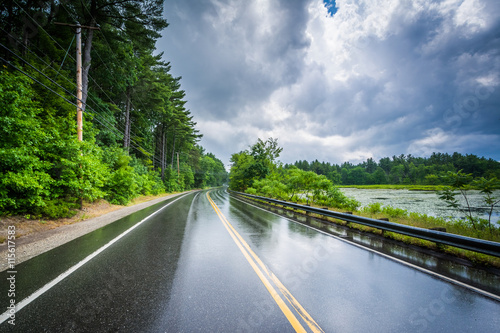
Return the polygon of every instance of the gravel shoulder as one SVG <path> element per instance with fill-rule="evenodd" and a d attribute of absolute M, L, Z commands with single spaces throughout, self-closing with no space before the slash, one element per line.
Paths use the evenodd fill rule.
<path fill-rule="evenodd" d="M 75 223 L 60 226 L 53 229 L 39 231 L 15 239 L 15 261 L 16 265 L 28 260 L 36 256 L 93 231 L 116 221 L 135 212 L 166 200 L 186 193 L 187 192 L 172 194 L 131 206 L 118 209 L 102 215 Z M 5 243 L 0 244 L 0 271 L 6 270 L 8 266 L 7 258 L 8 250 L 8 243 L 6 239 Z M 7 227 L 3 226 L 5 230 L 1 230 L 6 234 Z"/>

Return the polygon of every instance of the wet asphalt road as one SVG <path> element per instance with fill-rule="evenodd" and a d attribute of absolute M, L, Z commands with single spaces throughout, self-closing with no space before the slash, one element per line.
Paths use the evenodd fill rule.
<path fill-rule="evenodd" d="M 150 207 L 16 266 L 14 298 L 8 295 L 10 273 L 0 272 L 0 300 L 4 312 L 12 298 L 17 304 L 131 227 L 135 228 L 15 313 L 15 326 L 8 323 L 9 318 L 0 325 L 0 332 L 290 332 L 298 330 L 336 332 L 500 332 L 500 302 L 395 261 L 256 208 L 232 198 L 223 190 L 215 190 L 209 193 L 216 207 L 212 205 L 206 191 L 197 192 Z M 163 207 L 161 211 L 145 220 L 149 215 Z M 290 294 L 283 293 L 280 282 Z M 318 326 L 308 325 L 312 319 Z"/>

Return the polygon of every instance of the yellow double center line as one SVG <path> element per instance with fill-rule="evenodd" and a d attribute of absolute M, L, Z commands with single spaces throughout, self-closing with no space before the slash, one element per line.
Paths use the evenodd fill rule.
<path fill-rule="evenodd" d="M 211 198 L 209 194 L 211 192 L 207 192 L 207 197 L 214 210 L 233 239 L 262 282 L 293 327 L 296 332 L 306 332 L 301 323 L 283 300 L 280 295 L 273 286 L 270 281 L 272 281 L 284 297 L 300 316 L 313 332 L 317 333 L 324 332 L 320 327 L 280 281 L 264 264 L 240 235 L 229 222 Z"/>

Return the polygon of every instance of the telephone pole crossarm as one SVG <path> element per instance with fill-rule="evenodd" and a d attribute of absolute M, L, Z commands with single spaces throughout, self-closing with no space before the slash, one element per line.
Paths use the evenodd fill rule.
<path fill-rule="evenodd" d="M 100 30 L 100 27 L 98 26 L 95 27 L 91 26 L 85 26 L 78 24 L 71 24 L 59 22 L 54 22 L 55 25 L 66 26 L 78 28 L 81 28 L 93 30 Z"/>

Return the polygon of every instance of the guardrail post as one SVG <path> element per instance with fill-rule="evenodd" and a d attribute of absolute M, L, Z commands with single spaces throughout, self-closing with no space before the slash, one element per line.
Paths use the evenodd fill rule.
<path fill-rule="evenodd" d="M 351 223 L 348 221 L 344 221 L 346 222 L 345 225 L 347 227 L 351 228 Z M 344 212 L 344 214 L 354 215 L 353 214 L 353 212 L 347 211 L 349 212 Z"/>
<path fill-rule="evenodd" d="M 389 222 L 389 218 L 381 218 L 378 220 Z M 385 236 L 385 230 L 383 229 L 378 229 L 381 231 L 381 235 L 384 236 Z"/>

